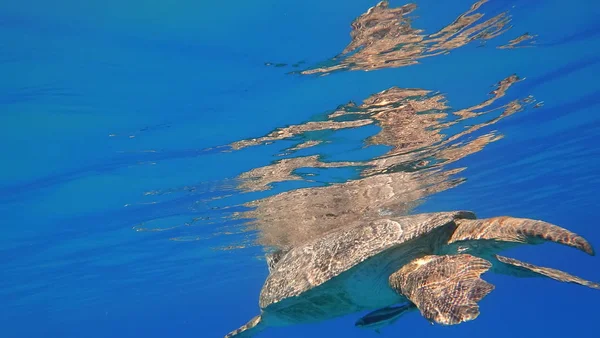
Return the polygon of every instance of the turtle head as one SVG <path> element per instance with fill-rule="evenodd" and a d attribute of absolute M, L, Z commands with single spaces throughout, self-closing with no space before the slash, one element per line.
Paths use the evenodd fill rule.
<path fill-rule="evenodd" d="M 459 219 L 455 221 L 457 226 L 448 243 L 466 247 L 477 247 L 479 243 L 483 247 L 487 247 L 491 249 L 490 244 L 496 244 L 497 248 L 502 248 L 503 244 L 538 244 L 547 241 L 549 241 L 573 247 L 593 256 L 595 253 L 591 244 L 584 238 L 568 230 L 553 224 L 542 221 L 522 218 L 506 217 L 495 217 L 486 219 Z"/>
<path fill-rule="evenodd" d="M 545 276 L 559 281 L 575 283 L 596 289 L 600 289 L 600 284 L 592 282 L 556 269 L 538 266 L 511 258 L 495 255 L 495 253 L 509 246 L 517 244 L 537 244 L 548 241 L 569 246 L 575 248 L 593 256 L 595 252 L 591 244 L 581 236 L 559 226 L 542 221 L 529 219 L 508 217 L 496 217 L 487 219 L 473 220 L 462 219 L 456 220 L 457 226 L 449 241 L 450 248 L 454 247 L 459 249 L 463 248 L 477 254 L 484 254 L 492 259 L 495 271 L 518 276 Z"/>

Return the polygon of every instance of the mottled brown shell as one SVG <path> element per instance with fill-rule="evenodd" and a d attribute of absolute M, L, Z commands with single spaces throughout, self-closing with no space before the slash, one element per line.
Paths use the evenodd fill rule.
<path fill-rule="evenodd" d="M 277 264 L 265 282 L 260 295 L 260 307 L 263 308 L 287 298 L 297 296 L 304 292 L 324 283 L 364 261 L 386 250 L 428 233 L 437 228 L 452 224 L 455 219 L 474 219 L 475 215 L 468 211 L 454 211 L 414 215 L 387 219 L 374 220 L 365 224 L 358 224 L 327 234 L 322 237 L 290 250 Z"/>

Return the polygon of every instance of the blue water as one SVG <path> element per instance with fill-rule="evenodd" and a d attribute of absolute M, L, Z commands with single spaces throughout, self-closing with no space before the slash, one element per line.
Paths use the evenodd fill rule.
<path fill-rule="evenodd" d="M 508 30 L 488 40 L 475 40 L 443 53 L 418 59 L 416 64 L 403 66 L 386 65 L 370 71 L 348 68 L 311 76 L 300 71 L 339 64 L 334 58 L 350 43 L 351 22 L 378 2 L 374 1 L 171 1 L 56 1 L 25 0 L 0 2 L 0 138 L 2 161 L 0 168 L 0 305 L 1 337 L 221 337 L 259 313 L 258 295 L 268 272 L 256 231 L 247 231 L 248 219 L 235 216 L 252 209 L 246 203 L 292 191 L 357 181 L 363 168 L 360 163 L 332 168 L 331 163 L 368 161 L 387 153 L 386 145 L 369 145 L 367 139 L 379 132 L 376 123 L 359 127 L 318 131 L 231 151 L 232 142 L 262 137 L 279 128 L 324 120 L 341 105 L 362 100 L 391 87 L 422 89 L 443 95 L 450 113 L 485 102 L 498 82 L 516 73 L 520 79 L 488 107 L 491 112 L 442 132 L 449 137 L 473 125 L 482 127 L 456 142 L 457 146 L 485 136 L 503 136 L 468 154 L 454 158 L 439 170 L 464 169 L 448 180 L 462 183 L 422 196 L 411 213 L 461 209 L 474 210 L 480 218 L 504 215 L 541 219 L 569 228 L 600 248 L 600 232 L 597 228 L 600 152 L 600 84 L 600 3 L 596 1 L 488 1 L 477 10 L 486 20 L 507 11 Z M 548 337 L 595 336 L 600 312 L 600 291 L 540 278 L 525 279 L 489 274 L 485 278 L 497 288 L 481 302 L 481 315 L 474 321 L 451 327 L 431 326 L 415 312 L 383 330 L 381 336 L 462 337 L 473 335 L 492 337 Z M 570 248 L 550 244 L 512 249 L 510 255 L 536 264 L 558 268 L 593 281 L 600 281 L 600 261 Z M 259 337 L 376 337 L 376 333 L 353 327 L 360 313 L 324 322 L 267 330 Z M 436 33 L 474 5 L 472 0 L 448 1 L 419 0 L 410 25 L 425 34 Z M 320 165 L 299 166 L 294 181 L 289 177 L 249 191 L 240 188 L 239 175 L 290 158 L 318 155 Z M 522 48 L 498 49 L 526 32 L 535 36 L 535 43 Z M 515 99 L 528 107 L 486 125 L 480 125 L 496 117 Z M 324 143 L 293 152 L 289 149 L 307 140 Z M 390 9 L 406 3 L 392 0 Z M 435 149 L 432 158 L 444 157 Z M 280 209 L 278 215 L 294 217 Z M 530 94 L 536 101 L 523 102 Z"/>

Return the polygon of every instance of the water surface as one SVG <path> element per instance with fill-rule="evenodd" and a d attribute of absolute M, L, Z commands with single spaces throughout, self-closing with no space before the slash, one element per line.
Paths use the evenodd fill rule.
<path fill-rule="evenodd" d="M 480 218 L 503 215 L 541 219 L 561 225 L 600 245 L 595 219 L 600 181 L 597 168 L 600 160 L 599 73 L 600 5 L 590 1 L 418 1 L 414 3 L 364 1 L 234 2 L 54 1 L 29 0 L 0 4 L 0 69 L 0 119 L 3 162 L 0 178 L 0 241 L 2 325 L 6 337 L 165 337 L 221 337 L 258 313 L 258 293 L 268 272 L 263 252 L 293 246 L 350 222 L 392 215 L 459 209 L 474 210 Z M 525 279 L 488 275 L 496 289 L 482 301 L 479 319 L 456 327 L 431 326 L 414 313 L 382 330 L 382 335 L 468 336 L 594 336 L 600 292 L 544 279 Z M 511 250 L 510 255 L 540 265 L 558 268 L 600 282 L 598 259 L 551 244 Z M 260 337 L 344 336 L 365 338 L 376 334 L 353 327 L 358 314 L 326 322 L 265 331 Z"/>

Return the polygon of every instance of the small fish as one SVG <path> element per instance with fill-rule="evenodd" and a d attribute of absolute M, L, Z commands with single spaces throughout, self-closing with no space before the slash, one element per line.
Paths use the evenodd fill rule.
<path fill-rule="evenodd" d="M 371 329 L 376 331 L 374 332 L 380 333 L 380 329 L 393 323 L 398 319 L 404 314 L 413 310 L 417 307 L 412 303 L 399 306 L 393 307 L 388 307 L 376 310 L 367 314 L 358 320 L 355 324 L 355 326 L 366 329 Z"/>

